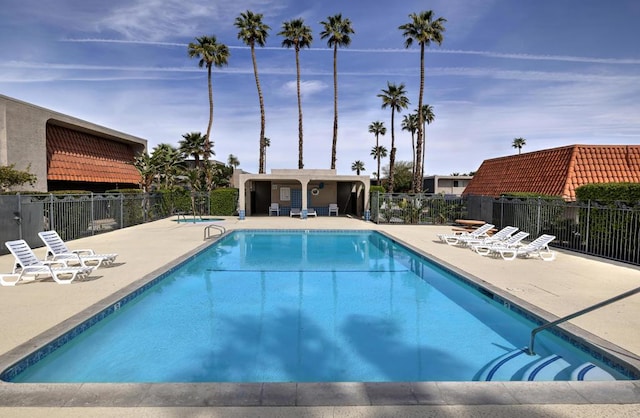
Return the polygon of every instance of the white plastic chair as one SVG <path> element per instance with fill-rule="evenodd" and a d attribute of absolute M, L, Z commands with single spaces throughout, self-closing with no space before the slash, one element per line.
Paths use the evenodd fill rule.
<path fill-rule="evenodd" d="M 68 284 L 78 277 L 83 277 L 87 276 L 93 271 L 93 267 L 69 267 L 64 260 L 52 261 L 43 261 L 38 259 L 28 244 L 24 240 L 6 241 L 5 245 L 14 256 L 15 260 L 13 271 L 14 274 L 19 273 L 19 277 L 9 285 L 13 285 L 21 280 L 30 280 L 24 276 L 35 279 L 40 276 L 51 277 L 59 284 Z M 61 277 L 71 276 L 65 279 Z"/>
<path fill-rule="evenodd" d="M 461 240 L 466 239 L 478 239 L 488 237 L 488 232 L 493 229 L 495 225 L 487 223 L 469 232 L 464 232 L 457 234 L 438 234 L 439 239 L 449 245 L 454 245 L 458 244 Z"/>
<path fill-rule="evenodd" d="M 43 241 L 47 248 L 46 259 L 60 260 L 64 260 L 67 264 L 80 265 L 84 267 L 99 267 L 102 265 L 106 266 L 112 264 L 115 260 L 118 254 L 114 253 L 104 254 L 97 254 L 91 249 L 70 250 L 59 235 L 55 230 L 38 232 L 39 237 Z"/>
<path fill-rule="evenodd" d="M 329 204 L 329 216 L 332 216 L 330 215 L 335 214 L 335 216 L 338 216 L 338 205 L 333 203 Z"/>
<path fill-rule="evenodd" d="M 511 261 L 512 260 L 519 256 L 523 256 L 527 257 L 535 255 L 545 261 L 553 261 L 557 253 L 549 249 L 548 244 L 553 241 L 556 237 L 552 235 L 545 234 L 540 236 L 533 241 L 523 246 L 517 247 L 494 247 L 490 250 L 492 254 L 498 254 L 505 260 Z"/>
<path fill-rule="evenodd" d="M 280 215 L 280 211 L 279 204 L 277 203 L 271 203 L 271 204 L 269 207 L 269 216 L 272 216 L 272 213 L 275 213 L 277 217 L 278 216 Z"/>

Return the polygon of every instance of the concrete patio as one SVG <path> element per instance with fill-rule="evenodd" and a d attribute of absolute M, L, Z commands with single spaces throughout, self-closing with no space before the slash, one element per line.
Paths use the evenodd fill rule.
<path fill-rule="evenodd" d="M 397 384 L 284 384 L 278 388 L 272 384 L 225 385 L 219 384 L 0 384 L 0 416 L 323 416 L 554 416 L 636 416 L 640 411 L 640 384 L 636 381 L 614 382 L 559 382 L 539 383 L 517 382 L 428 382 Z M 47 280 L 0 288 L 0 352 L 3 356 L 3 366 L 8 365 L 92 312 L 96 312 L 112 299 L 123 296 L 136 286 L 209 243 L 203 241 L 203 224 L 180 224 L 168 219 L 70 242 L 70 248 L 92 248 L 100 252 L 116 252 L 120 254 L 115 266 L 97 270 L 90 279 L 63 286 Z M 287 217 L 249 217 L 242 221 L 231 217 L 220 223 L 228 229 L 377 229 L 473 278 L 498 294 L 503 294 L 527 309 L 551 319 L 569 314 L 608 298 L 640 286 L 640 268 L 563 252 L 552 262 L 530 259 L 518 259 L 510 262 L 476 255 L 466 249 L 445 245 L 436 240 L 436 233 L 451 231 L 445 226 L 377 225 L 345 217 L 321 217 L 304 220 Z M 605 350 L 615 351 L 628 363 L 638 367 L 640 358 L 640 295 L 636 295 L 576 319 L 568 327 L 573 333 L 587 337 Z M 10 272 L 14 260 L 11 255 L 0 256 L 0 272 Z M 35 249 L 37 256 L 44 257 L 44 248 Z"/>

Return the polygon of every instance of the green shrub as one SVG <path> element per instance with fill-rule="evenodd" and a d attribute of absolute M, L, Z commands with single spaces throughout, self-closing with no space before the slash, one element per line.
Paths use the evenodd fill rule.
<path fill-rule="evenodd" d="M 210 196 L 210 211 L 211 215 L 226 216 L 234 216 L 237 212 L 237 208 L 239 192 L 238 188 L 219 188 L 211 191 Z"/>
<path fill-rule="evenodd" d="M 370 192 L 373 193 L 377 192 L 381 193 L 385 193 L 385 188 L 382 186 L 374 185 L 370 187 Z"/>
<path fill-rule="evenodd" d="M 562 199 L 562 197 L 560 196 L 540 194 L 541 193 L 525 192 L 510 192 L 508 193 L 504 193 L 500 196 L 507 198 L 531 199 L 536 199 L 538 198 L 549 201 L 552 200 Z"/>
<path fill-rule="evenodd" d="M 105 193 L 112 193 L 131 194 L 142 194 L 143 192 L 143 190 L 139 189 L 135 188 L 137 189 L 118 189 L 106 190 Z"/>
<path fill-rule="evenodd" d="M 591 200 L 603 203 L 624 202 L 633 204 L 634 203 L 640 202 L 640 183 L 595 183 L 581 186 L 576 189 L 576 198 L 580 201 L 587 201 Z"/>

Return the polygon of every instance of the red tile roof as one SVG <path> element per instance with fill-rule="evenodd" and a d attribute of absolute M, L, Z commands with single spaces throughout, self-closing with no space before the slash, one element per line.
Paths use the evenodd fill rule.
<path fill-rule="evenodd" d="M 583 184 L 618 182 L 640 182 L 640 146 L 632 145 L 573 145 L 486 160 L 482 164 L 465 190 L 462 195 L 486 195 L 495 197 L 512 192 L 527 192 L 561 196 L 567 200 L 575 200 L 575 189 Z"/>
<path fill-rule="evenodd" d="M 141 176 L 133 164 L 135 156 L 134 148 L 127 144 L 95 136 L 90 134 L 51 124 L 47 124 L 46 130 L 47 148 L 47 180 L 55 180 L 106 183 L 119 183 L 138 184 Z"/>

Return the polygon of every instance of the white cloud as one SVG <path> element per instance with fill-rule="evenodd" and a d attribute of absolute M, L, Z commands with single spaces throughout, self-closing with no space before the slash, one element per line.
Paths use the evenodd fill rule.
<path fill-rule="evenodd" d="M 301 81 L 300 85 L 301 95 L 304 98 L 308 98 L 313 95 L 317 93 L 321 92 L 327 89 L 328 85 L 322 81 L 316 80 L 310 80 L 308 81 Z M 295 80 L 285 83 L 282 87 L 282 91 L 284 95 L 291 96 L 297 96 L 297 83 Z"/>

